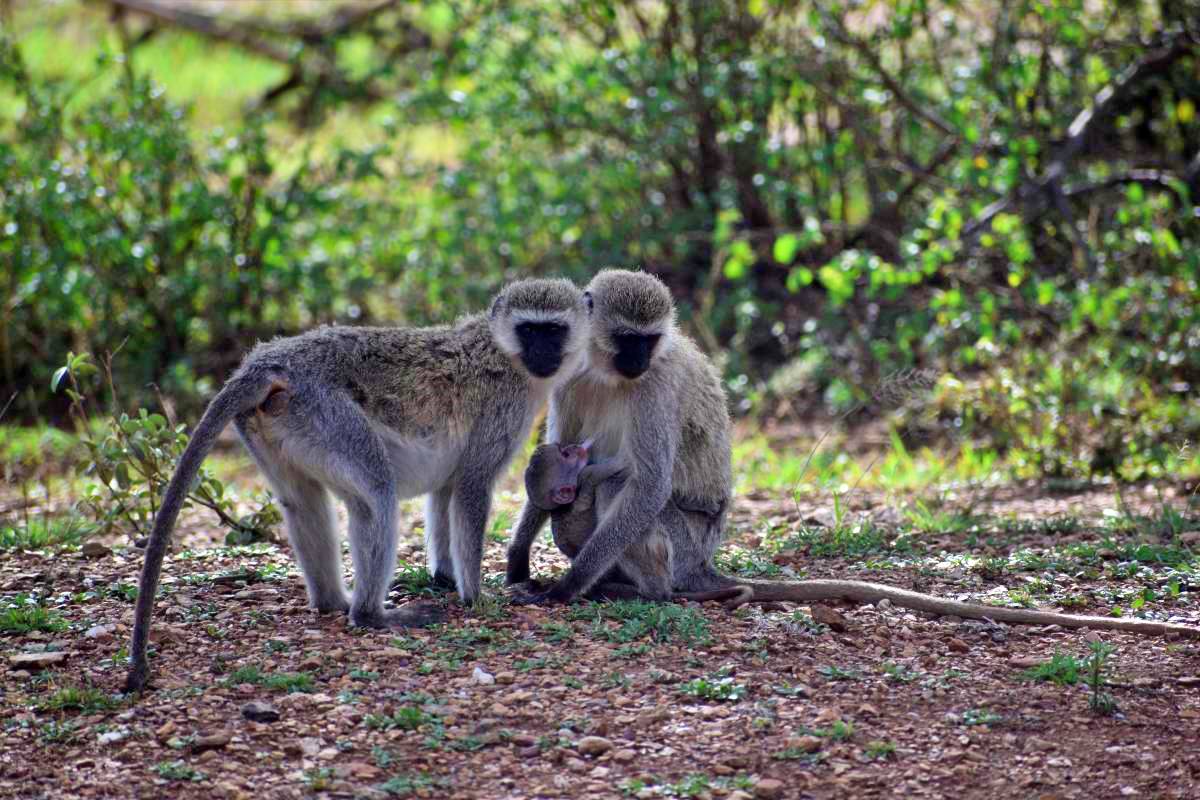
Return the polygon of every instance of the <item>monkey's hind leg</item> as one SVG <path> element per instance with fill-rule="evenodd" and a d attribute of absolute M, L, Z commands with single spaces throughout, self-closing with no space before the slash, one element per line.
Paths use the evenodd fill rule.
<path fill-rule="evenodd" d="M 323 384 L 300 390 L 286 419 L 286 432 L 280 437 L 280 447 L 286 459 L 330 488 L 344 501 L 349 517 L 348 535 L 355 576 L 349 611 L 351 625 L 377 628 L 427 625 L 445 618 L 435 609 L 384 609 L 384 603 L 395 567 L 397 547 L 397 480 L 384 443 L 373 429 L 363 410 L 344 394 Z"/>
<path fill-rule="evenodd" d="M 619 570 L 631 580 L 636 587 L 640 597 L 647 600 L 660 601 L 670 600 L 672 596 L 672 548 L 670 539 L 663 533 L 661 524 L 656 523 L 652 532 L 629 547 L 618 562 Z"/>
<path fill-rule="evenodd" d="M 272 490 L 279 499 L 290 544 L 305 580 L 310 606 L 320 612 L 347 612 L 350 606 L 344 583 L 339 537 L 336 528 L 336 519 L 328 491 L 320 482 L 289 465 L 277 449 L 262 434 L 257 421 L 243 417 L 236 420 L 236 427 L 245 445 L 266 477 Z"/>
<path fill-rule="evenodd" d="M 434 585 L 446 589 L 456 589 L 453 561 L 451 555 L 450 505 L 452 492 L 449 488 L 444 487 L 430 493 L 426 498 L 424 535 L 428 568 Z"/>

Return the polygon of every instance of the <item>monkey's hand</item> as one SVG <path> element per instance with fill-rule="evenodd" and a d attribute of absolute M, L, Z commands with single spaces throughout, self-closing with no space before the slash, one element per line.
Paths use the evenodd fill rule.
<path fill-rule="evenodd" d="M 510 588 L 510 602 L 515 605 L 531 605 L 544 606 L 568 602 L 568 598 L 561 598 L 556 595 L 555 590 L 557 584 L 548 587 L 540 581 L 533 579 Z"/>

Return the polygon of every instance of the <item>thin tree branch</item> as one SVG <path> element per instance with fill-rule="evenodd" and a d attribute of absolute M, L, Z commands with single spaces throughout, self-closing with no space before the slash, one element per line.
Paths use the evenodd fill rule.
<path fill-rule="evenodd" d="M 1060 199 L 1055 193 L 1070 197 L 1128 182 L 1160 184 L 1171 179 L 1168 174 L 1150 170 L 1136 170 L 1124 174 L 1126 181 L 1115 177 L 1109 181 L 1066 189 L 1062 188 L 1062 180 L 1070 164 L 1084 152 L 1089 138 L 1094 135 L 1097 127 L 1130 97 L 1138 84 L 1161 73 L 1179 59 L 1195 51 L 1198 45 L 1195 35 L 1188 31 L 1172 35 L 1168 44 L 1152 52 L 1124 71 L 1118 79 L 1101 89 L 1093 98 L 1087 108 L 1078 113 L 1068 128 L 1066 141 L 1059 147 L 1053 159 L 1039 178 L 1024 183 L 1013 193 L 990 204 L 962 229 L 962 239 L 967 241 L 980 232 L 999 214 L 1017 206 L 1028 206 L 1027 212 L 1037 213 L 1051 200 L 1061 211 Z"/>
<path fill-rule="evenodd" d="M 96 0 L 122 10 L 140 14 L 216 39 L 234 44 L 269 59 L 282 63 L 291 63 L 295 57 L 294 53 L 272 42 L 248 33 L 246 26 L 240 24 L 232 25 L 226 24 L 214 17 L 191 10 L 151 0 Z"/>
<path fill-rule="evenodd" d="M 838 38 L 860 53 L 884 85 L 909 112 L 946 135 L 956 139 L 960 136 L 957 129 L 933 111 L 915 100 L 907 92 L 883 65 L 869 43 L 858 38 L 845 29 L 840 20 L 835 20 Z"/>

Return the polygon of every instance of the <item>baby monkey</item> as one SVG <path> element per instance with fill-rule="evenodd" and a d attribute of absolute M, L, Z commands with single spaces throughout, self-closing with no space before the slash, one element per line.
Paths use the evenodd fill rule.
<path fill-rule="evenodd" d="M 1105 629 L 1150 635 L 1174 633 L 1191 638 L 1200 638 L 1200 628 L 1142 619 L 1072 615 L 1053 612 L 980 605 L 952 600 L 875 583 L 849 580 L 752 581 L 720 576 L 729 583 L 726 587 L 704 592 L 666 592 L 668 597 L 700 602 L 719 601 L 731 611 L 749 603 L 795 602 L 801 604 L 837 600 L 874 604 L 885 598 L 896 606 L 941 615 L 952 615 L 967 619 L 987 619 L 1013 624 L 1044 625 L 1056 624 L 1065 628 Z M 598 464 L 587 464 L 591 441 L 573 445 L 543 444 L 535 449 L 524 475 L 529 502 L 551 515 L 552 535 L 557 548 L 572 560 L 595 529 L 597 492 L 601 504 L 619 490 L 624 468 L 614 458 Z M 627 552 L 625 557 L 638 561 L 644 573 L 669 583 L 671 572 L 670 537 L 652 533 L 640 547 L 645 552 Z M 657 599 L 665 596 L 660 592 L 644 592 L 640 586 L 616 573 L 610 574 L 587 595 L 593 599 Z"/>

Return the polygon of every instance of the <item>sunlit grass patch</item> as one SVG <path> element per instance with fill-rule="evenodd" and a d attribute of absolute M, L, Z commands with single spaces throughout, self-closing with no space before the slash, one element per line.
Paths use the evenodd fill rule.
<path fill-rule="evenodd" d="M 34 706 L 39 712 L 68 710 L 91 714 L 111 710 L 120 706 L 120 701 L 115 697 L 105 694 L 101 689 L 91 686 L 63 686 L 52 693 L 36 700 Z"/>
<path fill-rule="evenodd" d="M 872 451 L 853 456 L 844 451 L 844 436 L 830 437 L 823 440 L 780 442 L 758 432 L 738 439 L 733 445 L 733 459 L 738 480 L 738 491 L 782 491 L 802 496 L 830 491 L 845 492 L 853 488 L 891 489 L 908 491 L 929 489 L 948 482 L 984 482 L 1005 477 L 1003 464 L 995 452 L 976 449 L 967 441 L 955 449 L 943 452 L 926 447 L 911 452 L 894 433 L 888 443 Z"/>
<path fill-rule="evenodd" d="M 678 641 L 685 644 L 704 645 L 711 640 L 707 619 L 693 608 L 669 603 L 658 603 L 642 601 L 618 601 L 607 603 L 590 602 L 573 606 L 568 611 L 569 619 L 593 622 L 592 633 L 596 638 L 617 643 L 627 643 L 647 638 L 659 643 Z M 609 626 L 610 621 L 618 623 L 618 627 Z"/>
<path fill-rule="evenodd" d="M 68 623 L 59 613 L 44 606 L 39 599 L 25 594 L 18 594 L 3 599 L 0 609 L 0 633 L 22 634 L 34 631 L 59 632 L 68 629 Z"/>
<path fill-rule="evenodd" d="M 0 550 L 34 550 L 77 545 L 98 530 L 98 526 L 72 513 L 60 515 L 33 515 L 26 521 L 18 520 L 0 525 Z"/>
<path fill-rule="evenodd" d="M 814 557 L 859 557 L 875 553 L 894 552 L 910 552 L 914 547 L 914 540 L 909 536 L 878 525 L 868 516 L 852 520 L 847 520 L 835 526 L 805 526 L 772 544 L 779 551 L 794 550 L 803 551 Z"/>

